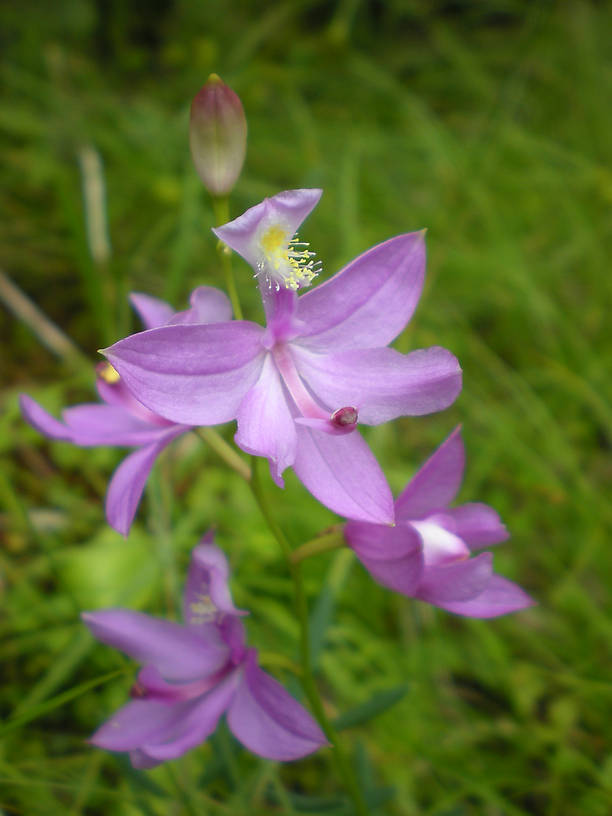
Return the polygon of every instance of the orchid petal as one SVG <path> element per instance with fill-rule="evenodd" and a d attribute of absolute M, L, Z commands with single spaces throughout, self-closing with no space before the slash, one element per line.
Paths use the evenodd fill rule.
<path fill-rule="evenodd" d="M 268 457 L 272 478 L 279 487 L 285 486 L 281 475 L 285 469 L 293 464 L 296 452 L 297 438 L 296 429 L 276 367 L 269 353 L 265 361 L 258 381 L 246 394 L 239 407 L 237 414 L 238 428 L 235 438 L 236 444 L 247 453 Z"/>
<path fill-rule="evenodd" d="M 123 446 L 139 446 L 157 441 L 168 429 L 168 423 L 154 425 L 134 416 L 121 406 L 95 403 L 78 405 L 64 410 L 62 416 L 71 433 L 71 440 L 75 444 L 82 446 L 114 445 Z"/>
<path fill-rule="evenodd" d="M 423 556 L 420 536 L 408 525 L 389 527 L 349 522 L 345 528 L 345 538 L 363 565 L 379 583 L 393 590 L 409 596 L 413 596 L 421 580 L 423 569 Z"/>
<path fill-rule="evenodd" d="M 190 705 L 189 703 L 170 704 L 153 700 L 134 700 L 123 706 L 114 713 L 111 718 L 102 724 L 88 741 L 100 748 L 115 751 L 125 751 L 137 749 L 147 740 L 153 739 L 157 734 L 162 733 L 173 727 L 177 720 Z"/>
<path fill-rule="evenodd" d="M 264 199 L 260 204 L 250 208 L 234 220 L 212 230 L 217 237 L 243 257 L 257 273 L 261 265 L 263 252 L 259 244 L 259 239 L 265 230 L 278 224 L 291 239 L 302 222 L 317 204 L 322 194 L 321 189 L 297 189 L 279 193 L 273 197 Z"/>
<path fill-rule="evenodd" d="M 474 557 L 443 566 L 433 566 L 425 567 L 422 579 L 415 596 L 436 605 L 449 602 L 470 600 L 480 594 L 485 588 L 491 579 L 492 573 L 492 557 L 491 553 L 486 552 Z"/>
<path fill-rule="evenodd" d="M 229 567 L 225 554 L 212 543 L 212 534 L 203 538 L 201 543 L 192 551 L 191 559 L 184 593 L 183 610 L 184 619 L 188 626 L 195 627 L 198 631 L 211 625 L 218 626 L 225 617 L 248 614 L 248 612 L 237 609 L 233 603 L 228 583 Z"/>
<path fill-rule="evenodd" d="M 146 294 L 140 293 L 130 293 L 129 300 L 137 313 L 146 329 L 158 328 L 167 324 L 174 314 L 175 310 L 170 305 L 164 301 Z"/>
<path fill-rule="evenodd" d="M 198 632 L 176 623 L 155 618 L 142 613 L 119 609 L 110 609 L 82 614 L 82 618 L 97 639 L 124 652 L 139 662 L 154 665 L 166 681 L 186 682 L 214 673 L 222 667 L 227 659 L 228 650 L 216 631 L 212 628 Z"/>
<path fill-rule="evenodd" d="M 437 602 L 437 605 L 452 613 L 475 618 L 490 618 L 520 610 L 537 603 L 515 583 L 497 575 L 493 575 L 484 589 L 481 593 L 466 601 L 457 601 Z"/>
<path fill-rule="evenodd" d="M 440 523 L 441 519 L 448 520 L 448 516 L 444 517 L 434 515 L 428 517 L 424 520 L 411 522 L 411 526 L 419 533 L 423 543 L 423 554 L 425 566 L 440 566 L 469 557 L 470 553 L 469 549 L 463 540 Z"/>
<path fill-rule="evenodd" d="M 191 308 L 175 314 L 169 321 L 170 325 L 179 324 L 189 324 L 200 323 L 204 324 L 230 321 L 232 317 L 232 308 L 230 300 L 221 290 L 207 286 L 199 286 L 192 293 L 190 297 Z"/>
<path fill-rule="evenodd" d="M 383 524 L 392 523 L 394 519 L 392 494 L 384 476 L 374 456 L 358 431 L 345 435 L 334 436 L 297 425 L 297 440 L 296 457 L 293 467 L 296 474 L 310 492 L 323 504 L 336 513 L 348 519 Z"/>
<path fill-rule="evenodd" d="M 21 394 L 19 398 L 19 403 L 22 414 L 25 420 L 33 427 L 44 435 L 52 439 L 72 442 L 72 434 L 69 428 L 63 423 L 51 415 L 45 410 L 34 400 L 26 394 Z"/>
<path fill-rule="evenodd" d="M 472 549 L 493 545 L 509 539 L 509 534 L 498 514 L 492 507 L 482 503 L 468 503 L 458 507 L 445 510 L 454 523 L 454 532 Z"/>
<path fill-rule="evenodd" d="M 168 431 L 155 442 L 144 447 L 132 453 L 118 466 L 109 483 L 106 498 L 106 515 L 109 525 L 123 535 L 127 537 L 144 489 L 145 484 L 155 460 L 164 448 L 175 438 L 188 430 L 185 426 L 178 426 Z"/>
<path fill-rule="evenodd" d="M 230 674 L 214 688 L 201 697 L 187 704 L 172 726 L 156 734 L 154 739 L 145 740 L 140 746 L 148 758 L 161 762 L 177 758 L 205 741 L 215 730 L 220 718 L 232 701 L 239 679 L 239 672 L 235 671 Z"/>
<path fill-rule="evenodd" d="M 311 350 L 324 351 L 386 346 L 401 332 L 411 318 L 422 291 L 425 269 L 425 244 L 423 231 L 397 236 L 370 249 L 352 261 L 328 281 L 312 289 L 298 299 L 297 317 L 305 326 L 301 333 L 300 343 Z"/>
<path fill-rule="evenodd" d="M 265 758 L 280 761 L 291 761 L 312 753 L 327 743 L 325 736 L 311 715 L 274 679 L 258 667 L 254 650 L 249 650 L 244 665 L 240 683 L 227 713 L 227 719 L 230 730 L 250 751 Z"/>
<path fill-rule="evenodd" d="M 357 407 L 360 422 L 374 426 L 402 416 L 426 414 L 442 410 L 452 404 L 461 389 L 461 370 L 457 360 L 448 350 L 438 347 L 415 351 L 406 355 L 389 348 L 353 350 L 332 354 L 314 354 L 301 349 L 296 342 L 292 346 L 293 355 L 300 374 L 320 400 L 333 409 L 347 405 Z"/>
<path fill-rule="evenodd" d="M 420 468 L 394 503 L 397 520 L 407 521 L 421 518 L 434 510 L 443 508 L 455 498 L 462 482 L 465 464 L 465 452 L 459 425 Z"/>
<path fill-rule="evenodd" d="M 174 421 L 194 425 L 210 425 L 225 422 L 234 418 L 241 400 L 257 379 L 264 360 L 261 346 L 262 328 L 252 323 L 235 321 L 227 323 L 167 326 L 127 337 L 104 352 L 137 399 L 156 413 Z"/>

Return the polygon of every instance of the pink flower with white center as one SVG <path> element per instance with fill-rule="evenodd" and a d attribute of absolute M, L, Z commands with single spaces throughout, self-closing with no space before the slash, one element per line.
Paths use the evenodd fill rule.
<path fill-rule="evenodd" d="M 458 427 L 418 471 L 395 502 L 396 525 L 392 527 L 350 521 L 345 525 L 344 538 L 365 567 L 379 583 L 402 594 L 425 601 L 460 615 L 481 618 L 494 617 L 531 606 L 534 602 L 518 585 L 492 572 L 492 554 L 488 552 L 472 555 L 473 551 L 507 540 L 508 532 L 494 509 L 482 503 L 468 503 L 452 508 L 448 506 L 454 499 L 462 482 L 466 456 Z"/>

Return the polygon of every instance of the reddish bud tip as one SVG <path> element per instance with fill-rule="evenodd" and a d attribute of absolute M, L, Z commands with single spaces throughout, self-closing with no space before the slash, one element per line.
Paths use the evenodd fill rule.
<path fill-rule="evenodd" d="M 247 124 L 242 104 L 238 96 L 215 74 L 211 74 L 206 83 L 194 98 L 191 106 L 190 127 L 190 148 L 195 167 L 202 181 L 211 194 L 218 196 L 227 194 L 233 187 L 242 169 L 246 150 Z"/>
<path fill-rule="evenodd" d="M 344 429 L 350 426 L 356 426 L 358 418 L 358 413 L 356 408 L 348 406 L 337 409 L 337 410 L 332 413 L 330 420 L 336 427 Z"/>

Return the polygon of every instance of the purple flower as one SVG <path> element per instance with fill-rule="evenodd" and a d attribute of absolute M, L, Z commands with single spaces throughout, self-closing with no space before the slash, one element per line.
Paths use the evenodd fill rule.
<path fill-rule="evenodd" d="M 212 542 L 213 537 L 210 532 L 193 551 L 184 594 L 183 610 L 185 626 L 128 610 L 114 609 L 85 613 L 82 617 L 96 638 L 124 652 L 144 664 L 131 693 L 132 699 L 99 728 L 90 740 L 95 746 L 114 751 L 129 752 L 134 767 L 150 768 L 164 761 L 176 758 L 205 741 L 214 731 L 221 716 L 225 713 L 230 730 L 250 751 L 268 759 L 286 761 L 301 758 L 326 744 L 326 738 L 309 713 L 274 679 L 258 666 L 256 649 L 245 647 L 245 636 L 240 616 L 245 614 L 234 607 L 228 586 L 228 565 L 225 556 Z"/>
<path fill-rule="evenodd" d="M 136 512 L 148 476 L 156 458 L 170 442 L 190 429 L 188 425 L 175 423 L 149 410 L 134 398 L 117 372 L 110 364 L 103 362 L 97 368 L 97 390 L 102 402 L 78 405 L 65 410 L 60 421 L 49 414 L 29 396 L 21 394 L 20 403 L 24 418 L 41 433 L 53 439 L 67 441 L 82 447 L 113 445 L 137 448 L 117 468 L 109 484 L 106 499 L 106 513 L 109 524 L 120 533 L 127 535 Z M 144 294 L 131 294 L 130 299 L 146 327 L 150 329 L 169 323 L 180 324 L 230 320 L 232 307 L 224 293 L 210 287 L 200 287 L 192 293 L 190 309 L 176 314 L 168 304 Z"/>
<path fill-rule="evenodd" d="M 472 551 L 507 540 L 508 533 L 495 510 L 483 503 L 468 503 L 453 508 L 447 507 L 454 499 L 462 482 L 465 460 L 464 447 L 458 427 L 418 471 L 395 502 L 396 526 L 388 527 L 349 521 L 345 527 L 345 539 L 362 563 L 379 583 L 405 595 L 423 600 L 460 615 L 481 618 L 494 617 L 530 606 L 535 602 L 517 585 L 492 572 L 492 553 L 486 552 L 472 556 Z"/>
<path fill-rule="evenodd" d="M 325 283 L 298 297 L 294 287 L 300 269 L 308 268 L 310 257 L 295 258 L 287 242 L 320 198 L 320 190 L 297 190 L 281 193 L 250 209 L 215 233 L 252 263 L 259 278 L 268 325 L 266 329 L 245 320 L 212 325 L 170 326 L 128 337 L 104 352 L 137 398 L 153 412 L 179 424 L 212 425 L 237 419 L 236 443 L 246 452 L 268 458 L 274 480 L 283 487 L 282 472 L 290 466 L 311 493 L 332 510 L 348 518 L 385 524 L 393 522 L 393 499 L 381 469 L 356 428 L 358 421 L 371 426 L 405 415 L 419 415 L 441 410 L 451 404 L 461 389 L 461 371 L 455 356 L 438 346 L 405 354 L 386 347 L 404 328 L 416 307 L 423 284 L 425 264 L 424 233 L 400 235 L 368 250 Z"/>

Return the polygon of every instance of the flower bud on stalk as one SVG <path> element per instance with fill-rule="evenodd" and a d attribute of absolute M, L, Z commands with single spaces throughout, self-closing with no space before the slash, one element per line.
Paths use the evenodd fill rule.
<path fill-rule="evenodd" d="M 238 96 L 215 74 L 211 74 L 206 83 L 194 98 L 191 106 L 190 125 L 190 149 L 197 172 L 208 191 L 214 196 L 224 196 L 231 191 L 241 171 L 245 156 L 246 148 L 247 124 L 242 104 Z"/>

